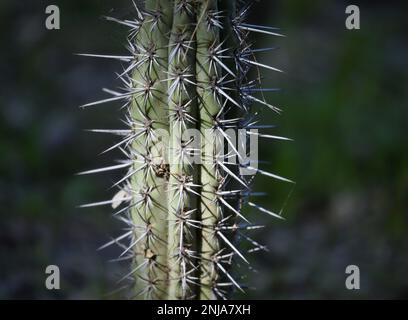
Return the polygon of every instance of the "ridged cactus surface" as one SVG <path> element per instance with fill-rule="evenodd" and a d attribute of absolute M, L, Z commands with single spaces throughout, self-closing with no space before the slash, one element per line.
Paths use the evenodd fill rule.
<path fill-rule="evenodd" d="M 82 206 L 112 205 L 116 215 L 126 226 L 125 233 L 109 242 L 101 248 L 117 243 L 124 249 L 118 260 L 131 260 L 131 269 L 121 280 L 131 280 L 130 291 L 133 299 L 228 299 L 235 288 L 244 292 L 245 287 L 237 273 L 237 266 L 248 266 L 245 252 L 240 247 L 239 242 L 247 241 L 246 251 L 256 251 L 265 248 L 247 236 L 249 230 L 260 228 L 244 215 L 241 208 L 247 204 L 261 213 L 281 219 L 281 216 L 252 202 L 251 184 L 256 173 L 287 182 L 292 181 L 258 168 L 258 161 L 255 156 L 258 137 L 280 140 L 289 140 L 279 136 L 258 133 L 258 129 L 269 127 L 259 123 L 252 104 L 277 112 L 281 110 L 263 100 L 263 92 L 270 89 L 261 89 L 259 70 L 281 71 L 273 67 L 259 62 L 255 58 L 256 53 L 270 48 L 254 49 L 248 39 L 252 32 L 281 37 L 273 28 L 243 23 L 251 4 L 246 1 L 230 0 L 147 0 L 135 7 L 129 20 L 107 18 L 130 28 L 127 47 L 130 53 L 124 56 L 85 54 L 89 56 L 120 60 L 125 66 L 119 77 L 125 88 L 121 91 L 106 90 L 112 97 L 87 104 L 82 107 L 98 106 L 114 101 L 123 101 L 127 128 L 96 130 L 91 131 L 119 135 L 122 139 L 106 151 L 120 149 L 124 158 L 117 165 L 83 172 L 83 174 L 103 172 L 113 170 L 128 170 L 115 185 L 119 190 L 112 200 L 93 203 Z M 252 68 L 255 72 L 253 78 L 248 77 Z"/>

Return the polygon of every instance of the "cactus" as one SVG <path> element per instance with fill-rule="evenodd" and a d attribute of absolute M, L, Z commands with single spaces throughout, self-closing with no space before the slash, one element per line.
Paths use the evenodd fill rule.
<path fill-rule="evenodd" d="M 120 149 L 125 158 L 116 165 L 84 172 L 82 174 L 96 173 L 127 168 L 127 173 L 114 185 L 120 189 L 111 200 L 87 204 L 82 207 L 109 205 L 119 209 L 114 215 L 126 224 L 126 232 L 100 248 L 117 243 L 124 249 L 119 259 L 131 259 L 131 271 L 122 280 L 132 279 L 131 285 L 132 299 L 226 299 L 236 289 L 243 291 L 244 287 L 236 274 L 236 266 L 242 263 L 247 266 L 248 260 L 236 244 L 244 239 L 253 247 L 249 252 L 264 248 L 246 235 L 246 231 L 257 228 L 241 211 L 245 204 L 282 220 L 281 214 L 276 214 L 250 201 L 253 176 L 256 172 L 275 179 L 291 182 L 283 177 L 258 169 L 257 161 L 248 156 L 250 143 L 256 146 L 258 137 L 280 140 L 290 140 L 282 137 L 258 133 L 259 125 L 251 105 L 255 103 L 279 113 L 279 109 L 256 95 L 268 90 L 260 88 L 260 76 L 250 79 L 249 72 L 253 66 L 258 71 L 263 68 L 280 72 L 279 69 L 257 62 L 254 56 L 256 52 L 270 49 L 253 49 L 247 39 L 251 31 L 281 37 L 273 28 L 245 24 L 244 20 L 250 7 L 246 1 L 232 0 L 145 0 L 143 10 L 135 4 L 135 15 L 131 20 L 108 19 L 130 28 L 128 43 L 129 55 L 121 56 L 84 54 L 88 56 L 117 59 L 127 64 L 119 77 L 126 87 L 122 92 L 106 90 L 112 97 L 81 106 L 90 107 L 114 101 L 124 101 L 127 129 L 91 131 L 120 135 L 123 139 L 107 150 Z"/>

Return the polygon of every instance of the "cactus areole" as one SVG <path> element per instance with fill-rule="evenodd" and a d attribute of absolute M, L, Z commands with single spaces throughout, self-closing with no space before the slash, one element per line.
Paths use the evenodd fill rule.
<path fill-rule="evenodd" d="M 119 244 L 123 249 L 120 259 L 131 261 L 130 271 L 121 280 L 130 280 L 131 297 L 137 299 L 228 299 L 234 290 L 244 291 L 245 287 L 237 271 L 249 266 L 246 254 L 264 248 L 248 236 L 248 231 L 258 228 L 242 211 L 243 205 L 281 220 L 281 216 L 252 202 L 251 184 L 255 174 L 261 174 L 282 181 L 292 181 L 258 168 L 257 149 L 258 137 L 280 140 L 289 140 L 283 137 L 259 133 L 258 129 L 269 128 L 257 120 L 256 105 L 262 113 L 264 108 L 280 113 L 279 109 L 263 100 L 263 92 L 271 89 L 261 89 L 259 71 L 263 69 L 280 72 L 280 70 L 257 61 L 254 54 L 271 48 L 255 48 L 247 41 L 252 32 L 281 37 L 274 28 L 248 24 L 244 22 L 251 3 L 237 0 L 147 0 L 136 7 L 130 20 L 108 19 L 129 27 L 128 48 L 131 54 L 120 56 L 85 54 L 96 57 L 117 59 L 126 65 L 119 77 L 125 87 L 121 92 L 107 90 L 113 97 L 87 104 L 82 107 L 98 106 L 113 101 L 122 101 L 127 127 L 123 129 L 96 129 L 91 131 L 119 135 L 123 139 L 107 150 L 120 149 L 124 158 L 116 165 L 84 172 L 84 174 L 116 170 L 128 170 L 115 185 L 119 190 L 112 200 L 93 203 L 84 206 L 112 205 L 116 216 L 127 225 L 125 233 L 104 245 Z M 249 77 L 251 67 L 255 70 L 253 79 Z"/>

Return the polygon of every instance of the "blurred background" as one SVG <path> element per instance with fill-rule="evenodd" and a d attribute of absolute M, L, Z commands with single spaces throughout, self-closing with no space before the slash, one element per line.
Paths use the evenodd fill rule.
<path fill-rule="evenodd" d="M 258 288 L 245 296 L 254 299 L 368 299 L 408 298 L 408 156 L 407 139 L 408 117 L 408 85 L 407 1 L 352 1 L 361 9 L 361 30 L 345 29 L 345 9 L 349 1 L 263 0 L 254 6 L 250 19 L 251 23 L 279 26 L 287 37 L 281 38 L 253 35 L 255 47 L 278 46 L 280 50 L 259 54 L 259 60 L 285 70 L 285 75 L 265 72 L 265 86 L 281 87 L 283 91 L 266 96 L 270 102 L 282 107 L 284 111 L 280 116 L 260 108 L 262 122 L 278 125 L 268 133 L 290 136 L 295 142 L 261 144 L 261 158 L 269 162 L 261 167 L 297 181 L 296 187 L 259 177 L 255 189 L 269 192 L 270 196 L 258 200 L 264 207 L 281 212 L 287 219 L 282 223 L 255 212 L 249 213 L 268 226 L 254 237 L 269 247 L 269 252 L 250 256 L 256 273 L 246 273 L 248 285 Z M 121 225 L 112 218 L 110 208 L 78 209 L 79 204 L 107 199 L 114 193 L 108 188 L 118 175 L 75 176 L 75 172 L 111 164 L 118 154 L 97 155 L 116 140 L 112 137 L 83 132 L 90 128 L 116 128 L 121 126 L 119 106 L 115 104 L 80 111 L 79 105 L 105 97 L 101 87 L 113 88 L 119 85 L 113 73 L 122 69 L 118 62 L 79 57 L 73 54 L 80 52 L 123 54 L 126 29 L 102 19 L 105 14 L 120 17 L 130 16 L 131 0 L 55 1 L 26 1 L 2 0 L 0 6 L 1 29 L 0 98 L 0 299 L 114 299 L 122 297 L 120 293 L 112 293 L 127 266 L 108 262 L 119 254 L 118 248 L 96 251 L 99 246 L 120 233 Z M 44 287 L 45 267 L 51 264 L 59 265 L 61 272 L 61 290 L 49 291 Z M 45 8 L 51 4 L 59 5 L 61 13 L 61 31 L 45 29 Z M 361 273 L 361 290 L 345 289 L 347 265 L 358 265 Z"/>

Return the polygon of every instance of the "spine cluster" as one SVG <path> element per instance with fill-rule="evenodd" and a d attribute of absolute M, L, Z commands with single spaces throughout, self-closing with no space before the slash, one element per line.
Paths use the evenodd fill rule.
<path fill-rule="evenodd" d="M 133 299 L 227 299 L 234 288 L 243 290 L 243 285 L 235 273 L 237 264 L 247 265 L 249 261 L 236 243 L 247 241 L 250 246 L 249 253 L 265 248 L 247 236 L 247 231 L 261 227 L 250 222 L 241 210 L 245 203 L 261 212 L 281 219 L 281 216 L 252 202 L 251 184 L 255 173 L 288 182 L 292 181 L 258 168 L 258 161 L 251 158 L 249 150 L 259 137 L 280 140 L 290 140 L 282 137 L 259 133 L 258 129 L 267 127 L 258 123 L 252 103 L 280 112 L 278 108 L 266 102 L 261 94 L 269 89 L 261 89 L 259 75 L 251 79 L 248 72 L 253 68 L 258 72 L 262 68 L 280 72 L 274 67 L 257 62 L 255 54 L 272 48 L 253 49 L 247 38 L 251 31 L 280 37 L 273 28 L 246 24 L 244 21 L 250 6 L 247 1 L 231 0 L 146 0 L 141 10 L 136 4 L 134 17 L 129 20 L 108 19 L 129 27 L 128 48 L 130 54 L 123 56 L 85 54 L 89 56 L 117 59 L 125 64 L 124 71 L 118 75 L 125 87 L 120 92 L 106 90 L 112 97 L 84 105 L 83 107 L 97 106 L 114 101 L 122 101 L 126 110 L 125 129 L 92 131 L 120 135 L 122 139 L 107 150 L 120 149 L 124 157 L 117 165 L 83 172 L 84 174 L 127 169 L 125 174 L 115 185 L 120 189 L 112 200 L 93 203 L 84 206 L 112 205 L 116 210 L 115 215 L 127 225 L 125 233 L 104 245 L 118 244 L 124 249 L 118 260 L 131 260 L 131 270 L 123 279 L 132 279 Z"/>

